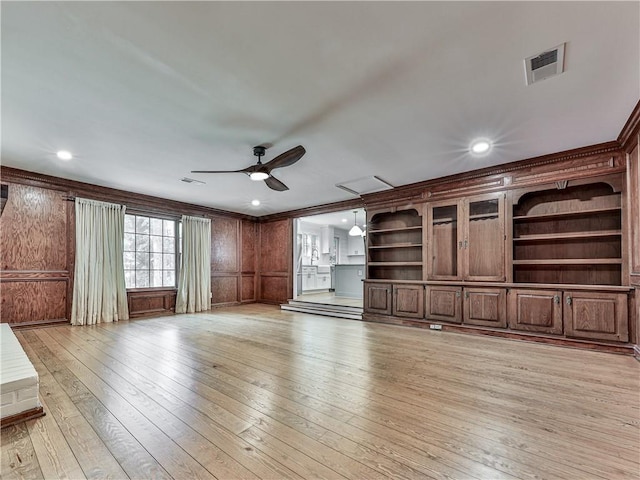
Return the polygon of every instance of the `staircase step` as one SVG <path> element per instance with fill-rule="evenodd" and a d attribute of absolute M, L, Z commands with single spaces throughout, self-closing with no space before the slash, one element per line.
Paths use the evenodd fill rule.
<path fill-rule="evenodd" d="M 291 311 L 305 313 L 341 318 L 351 319 L 356 320 L 362 320 L 362 313 L 353 313 L 337 310 L 325 308 L 317 308 L 297 305 L 283 304 L 281 306 L 281 310 Z"/>
<path fill-rule="evenodd" d="M 302 307 L 300 308 L 318 309 L 331 310 L 341 312 L 358 314 L 363 312 L 362 307 L 358 307 L 345 305 L 330 304 L 326 303 L 310 302 L 295 300 L 289 300 L 287 305 Z"/>

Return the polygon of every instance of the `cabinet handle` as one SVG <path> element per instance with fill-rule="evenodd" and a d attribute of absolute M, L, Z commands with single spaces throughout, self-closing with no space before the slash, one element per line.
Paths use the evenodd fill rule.
<path fill-rule="evenodd" d="M 465 298 L 468 299 L 469 299 L 469 292 L 467 291 L 465 291 Z"/>
<path fill-rule="evenodd" d="M 570 306 L 571 304 L 572 306 L 572 297 L 568 296 L 566 299 L 566 304 Z"/>
<path fill-rule="evenodd" d="M 462 249 L 463 247 L 463 242 L 461 241 L 459 241 L 459 249 Z"/>
<path fill-rule="evenodd" d="M 456 297 L 459 298 L 460 298 L 461 294 L 461 293 L 460 291 L 456 291 Z"/>
<path fill-rule="evenodd" d="M 468 247 L 468 241 L 466 240 L 464 240 L 464 248 L 467 249 Z"/>
<path fill-rule="evenodd" d="M 560 303 L 560 299 L 558 295 L 556 295 L 553 297 L 554 301 L 555 304 L 559 304 Z"/>

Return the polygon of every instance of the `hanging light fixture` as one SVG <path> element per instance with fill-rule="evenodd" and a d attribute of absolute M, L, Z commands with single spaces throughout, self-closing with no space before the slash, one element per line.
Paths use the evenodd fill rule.
<path fill-rule="evenodd" d="M 350 229 L 349 234 L 351 236 L 362 236 L 363 231 L 357 224 L 357 210 L 355 210 L 354 212 L 353 210 L 354 216 L 354 226 Z"/>

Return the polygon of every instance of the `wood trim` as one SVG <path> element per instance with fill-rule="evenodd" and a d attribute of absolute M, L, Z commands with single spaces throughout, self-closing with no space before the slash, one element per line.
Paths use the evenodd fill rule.
<path fill-rule="evenodd" d="M 68 319 L 65 318 L 61 319 L 50 319 L 37 321 L 14 323 L 8 323 L 13 330 L 27 329 L 37 327 L 44 327 L 61 325 L 70 323 Z"/>
<path fill-rule="evenodd" d="M 620 292 L 621 293 L 627 293 L 633 290 L 633 286 L 587 285 L 565 284 L 529 283 L 494 282 L 456 281 L 457 280 L 445 281 L 441 281 L 429 280 L 425 281 L 417 280 L 401 280 L 379 279 L 365 279 L 366 283 L 412 284 L 452 286 L 475 287 L 525 288 L 534 289 L 556 289 L 576 291 Z"/>
<path fill-rule="evenodd" d="M 636 359 L 636 360 L 640 361 L 640 346 L 636 345 L 634 345 L 633 350 L 633 354 Z"/>
<path fill-rule="evenodd" d="M 348 200 L 325 204 L 277 213 L 260 217 L 257 219 L 259 223 L 263 223 L 278 220 L 329 213 L 344 210 L 350 210 L 356 208 L 363 208 L 364 204 L 361 198 Z"/>
<path fill-rule="evenodd" d="M 15 281 L 65 281 L 69 279 L 69 271 L 65 270 L 23 270 L 25 271 L 17 270 L 2 270 L 0 273 L 0 282 Z"/>
<path fill-rule="evenodd" d="M 621 154 L 620 144 L 616 141 L 603 143 L 512 162 L 505 164 L 420 182 L 397 187 L 392 190 L 363 195 L 362 198 L 367 208 L 395 201 L 407 201 L 414 200 L 425 194 L 428 198 L 430 192 L 436 192 L 444 197 L 444 193 L 450 191 L 451 196 L 459 196 L 462 192 L 458 189 L 463 188 L 466 195 L 470 192 L 479 193 L 483 191 L 483 185 L 498 189 L 510 188 L 511 178 L 504 178 L 504 185 L 499 185 L 498 180 L 511 172 L 537 168 L 556 164 L 584 159 L 592 156 Z M 455 192 L 451 187 L 455 183 Z M 625 166 L 620 166 L 622 172 Z M 594 175 L 602 172 L 593 172 Z"/>
<path fill-rule="evenodd" d="M 617 140 L 625 152 L 629 153 L 633 148 L 637 140 L 636 136 L 640 135 L 640 100 L 638 102 L 632 111 L 628 119 L 622 129 Z"/>
<path fill-rule="evenodd" d="M 640 347 L 632 345 L 624 345 L 564 338 L 563 337 L 549 336 L 537 333 L 515 332 L 478 326 L 464 325 L 428 320 L 415 320 L 390 316 L 363 313 L 362 320 L 368 322 L 389 324 L 430 329 L 430 325 L 441 325 L 441 331 L 466 333 L 469 334 L 491 336 L 523 341 L 577 348 L 596 351 L 628 355 L 633 355 L 636 348 L 640 356 Z"/>
<path fill-rule="evenodd" d="M 166 215 L 170 213 L 181 215 L 185 214 L 201 216 L 218 216 L 236 218 L 257 221 L 257 217 L 177 201 L 163 198 L 90 184 L 18 169 L 2 166 L 0 169 L 0 173 L 4 181 L 9 181 L 44 188 L 65 191 L 71 196 L 81 196 L 96 200 L 120 203 L 139 213 Z"/>
<path fill-rule="evenodd" d="M 46 414 L 42 406 L 16 414 L 0 419 L 1 428 L 5 428 L 16 424 L 44 416 Z"/>

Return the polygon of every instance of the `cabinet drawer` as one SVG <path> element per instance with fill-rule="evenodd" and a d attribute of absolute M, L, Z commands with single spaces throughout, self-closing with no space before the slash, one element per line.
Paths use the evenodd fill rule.
<path fill-rule="evenodd" d="M 418 318 L 422 318 L 424 315 L 424 287 L 421 285 L 393 285 L 393 315 L 397 316 Z"/>
<path fill-rule="evenodd" d="M 509 327 L 513 329 L 527 331 L 554 334 L 563 334 L 562 309 L 562 292 L 554 290 L 512 289 L 507 296 L 508 307 Z"/>
<path fill-rule="evenodd" d="M 608 340 L 625 342 L 629 340 L 627 308 L 627 294 L 590 292 L 564 292 L 564 322 L 565 334 L 572 337 L 590 339 Z"/>
<path fill-rule="evenodd" d="M 506 289 L 502 288 L 464 288 L 464 302 L 463 315 L 465 324 L 497 327 L 502 328 L 506 328 Z"/>
<path fill-rule="evenodd" d="M 462 322 L 462 287 L 438 286 L 428 286 L 426 289 L 426 308 L 425 317 L 430 320 L 440 320 L 458 323 Z"/>

